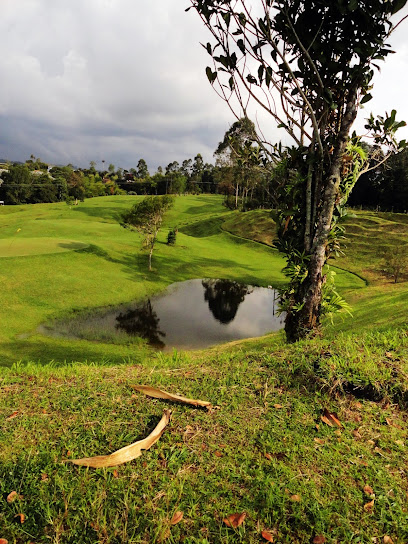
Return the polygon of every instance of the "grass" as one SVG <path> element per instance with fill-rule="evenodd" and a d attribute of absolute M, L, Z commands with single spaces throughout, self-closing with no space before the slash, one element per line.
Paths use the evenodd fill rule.
<path fill-rule="evenodd" d="M 276 338 L 211 350 L 204 354 L 157 354 L 139 364 L 115 366 L 70 365 L 59 369 L 51 366 L 18 366 L 3 372 L 1 385 L 4 401 L 1 408 L 0 497 L 0 536 L 12 542 L 120 542 L 260 543 L 262 529 L 273 533 L 279 543 L 308 543 L 317 535 L 324 535 L 327 542 L 380 542 L 387 534 L 397 543 L 407 543 L 408 533 L 406 448 L 408 431 L 402 389 L 408 387 L 401 374 L 393 375 L 389 365 L 407 373 L 408 337 L 401 330 L 379 335 L 343 336 L 336 341 L 317 340 L 288 347 Z M 88 469 L 61 462 L 65 459 L 107 453 L 148 435 L 166 407 L 173 409 L 172 422 L 156 445 L 137 460 L 113 469 Z M 210 412 L 147 398 L 133 391 L 130 385 L 144 383 L 217 404 L 221 409 Z M 247 512 L 245 523 L 236 530 L 227 527 L 222 520 L 234 512 Z M 320 420 L 324 408 L 337 413 L 343 428 L 331 428 Z M 363 398 L 367 390 L 367 379 L 376 382 L 379 403 Z M 361 386 L 359 399 L 343 392 L 345 382 Z M 368 484 L 375 495 L 373 511 L 363 509 L 373 498 L 363 490 Z M 183 520 L 173 527 L 169 522 L 176 511 L 183 511 Z M 6 497 L 14 490 L 21 498 L 8 505 Z M 22 512 L 27 519 L 22 526 L 14 516 Z"/>
<path fill-rule="evenodd" d="M 139 236 L 120 228 L 116 217 L 138 197 L 109 197 L 93 199 L 71 209 L 65 204 L 6 207 L 0 210 L 0 244 L 17 239 L 65 239 L 88 245 L 81 250 L 1 259 L 2 294 L 0 348 L 0 537 L 12 543 L 177 543 L 198 544 L 261 543 L 264 529 L 272 534 L 276 543 L 309 543 L 321 534 L 328 544 L 357 543 L 408 542 L 408 421 L 408 343 L 407 326 L 408 288 L 406 282 L 394 284 L 380 273 L 375 238 L 381 235 L 382 245 L 407 237 L 405 215 L 359 213 L 352 220 L 348 256 L 336 262 L 341 291 L 352 301 L 355 316 L 325 327 L 325 336 L 287 346 L 281 332 L 196 352 L 154 353 L 141 342 L 117 345 L 105 342 L 51 338 L 36 332 L 39 324 L 94 308 L 119 304 L 162 290 L 169 283 L 197 277 L 223 277 L 261 285 L 282 285 L 282 258 L 269 244 L 272 225 L 266 212 L 228 213 L 217 196 L 180 197 L 166 219 L 153 259 L 154 271 L 148 275 L 146 256 L 139 251 Z M 172 421 L 157 444 L 136 460 L 116 468 L 92 470 L 65 463 L 65 459 L 109 453 L 146 436 L 154 428 L 166 407 L 173 410 Z M 210 401 L 220 409 L 208 411 L 151 399 L 133 391 L 133 384 L 148 384 L 190 397 Z M 229 514 L 246 512 L 245 522 L 235 530 L 222 521 Z M 330 427 L 321 419 L 325 409 L 338 415 L 342 428 Z M 167 227 L 179 226 L 176 247 L 166 246 Z M 181 510 L 184 519 L 171 526 L 172 516 Z M 6 501 L 12 490 L 18 495 L 13 502 Z"/>

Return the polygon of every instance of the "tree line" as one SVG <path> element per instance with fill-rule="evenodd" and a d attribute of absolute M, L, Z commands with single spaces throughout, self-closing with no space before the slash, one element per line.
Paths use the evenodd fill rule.
<path fill-rule="evenodd" d="M 285 160 L 278 165 L 261 159 L 262 151 L 258 144 L 255 126 L 246 116 L 237 120 L 227 131 L 214 152 L 215 164 L 205 163 L 201 154 L 181 162 L 172 161 L 164 168 L 160 166 L 152 176 L 144 158 L 140 158 L 135 168 L 125 169 L 109 164 L 107 169 L 97 170 L 95 161 L 91 161 L 89 168 L 76 168 L 71 164 L 64 166 L 51 166 L 33 155 L 24 163 L 12 163 L 0 165 L 0 199 L 7 204 L 22 204 L 49 203 L 67 200 L 79 201 L 98 196 L 123 194 L 156 195 L 193 193 L 222 194 L 227 207 L 244 211 L 259 208 L 274 208 L 279 205 L 278 196 Z M 382 164 L 373 164 L 371 169 L 362 175 L 350 195 L 349 202 L 350 207 L 359 207 L 383 211 L 408 212 L 408 150 L 403 150 Z M 373 154 L 372 147 L 366 144 L 367 153 Z"/>

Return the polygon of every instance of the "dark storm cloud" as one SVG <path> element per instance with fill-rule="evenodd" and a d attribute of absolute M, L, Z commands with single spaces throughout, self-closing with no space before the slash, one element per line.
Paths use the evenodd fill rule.
<path fill-rule="evenodd" d="M 200 151 L 209 161 L 217 143 L 231 122 L 231 116 L 225 106 L 218 102 L 207 82 L 204 72 L 206 58 L 198 43 L 198 35 L 202 30 L 199 19 L 183 12 L 186 5 L 177 0 L 161 0 L 141 6 L 131 0 L 78 0 L 58 2 L 51 0 L 22 0 L 18 4 L 5 0 L 0 23 L 0 41 L 3 53 L 0 62 L 2 81 L 0 89 L 0 156 L 23 160 L 32 153 L 48 161 L 58 163 L 70 162 L 85 165 L 91 160 L 111 162 L 126 167 L 134 166 L 140 157 L 144 157 L 152 167 L 193 156 Z"/>
<path fill-rule="evenodd" d="M 206 42 L 208 37 L 197 15 L 192 11 L 184 13 L 189 0 L 157 0 L 150 2 L 126 0 L 1 0 L 0 43 L 2 54 L 0 58 L 0 157 L 22 160 L 33 154 L 53 163 L 71 163 L 84 166 L 92 160 L 111 162 L 117 166 L 133 167 L 141 157 L 146 158 L 151 170 L 175 160 L 181 161 L 200 152 L 206 160 L 211 160 L 213 151 L 234 119 L 228 108 L 215 94 L 209 85 L 204 72 L 209 59 L 199 42 Z M 391 41 L 399 53 L 388 60 L 374 90 L 374 97 L 360 117 L 372 110 L 377 114 L 396 106 L 401 117 L 408 118 L 408 110 L 403 97 L 408 75 L 406 33 L 402 28 Z M 273 141 L 284 136 L 263 113 L 259 113 L 259 120 L 266 135 Z"/>

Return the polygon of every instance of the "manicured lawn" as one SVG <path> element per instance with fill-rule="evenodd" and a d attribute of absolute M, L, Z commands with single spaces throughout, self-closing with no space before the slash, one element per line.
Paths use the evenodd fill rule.
<path fill-rule="evenodd" d="M 408 543 L 408 389 L 407 282 L 395 284 L 381 274 L 377 235 L 384 246 L 396 237 L 407 237 L 405 217 L 392 214 L 372 216 L 359 212 L 352 220 L 348 256 L 336 261 L 338 286 L 353 306 L 354 318 L 339 318 L 325 327 L 323 337 L 287 346 L 282 333 L 232 343 L 197 352 L 156 353 L 139 340 L 126 345 L 46 337 L 36 330 L 42 323 L 93 308 L 118 304 L 159 292 L 172 282 L 201 277 L 228 278 L 259 285 L 282 285 L 283 258 L 270 246 L 273 225 L 266 211 L 239 214 L 225 210 L 218 196 L 177 197 L 174 209 L 167 215 L 153 258 L 153 273 L 147 273 L 147 257 L 140 249 L 140 236 L 120 227 L 116 218 L 139 197 L 106 197 L 89 200 L 73 208 L 60 204 L 0 208 L 0 251 L 18 242 L 33 252 L 29 256 L 3 255 L 0 272 L 2 291 L 0 349 L 0 538 L 16 544 L 175 543 L 200 544 L 261 543 L 266 530 L 275 543 Z M 75 466 L 63 460 L 110 453 L 150 434 L 165 409 L 172 409 L 172 420 L 157 443 L 136 460 L 114 468 L 91 469 Z M 147 384 L 192 398 L 210 401 L 217 409 L 209 410 L 147 398 L 131 388 L 137 384 Z M 81 245 L 77 250 L 43 254 L 40 249 L 60 247 L 62 240 Z M 246 515 L 239 528 L 228 527 L 223 520 L 234 513 Z M 179 227 L 176 246 L 166 246 L 167 228 Z M 334 414 L 331 427 L 327 423 L 327 414 Z M 32 240 L 42 240 L 37 252 Z"/>

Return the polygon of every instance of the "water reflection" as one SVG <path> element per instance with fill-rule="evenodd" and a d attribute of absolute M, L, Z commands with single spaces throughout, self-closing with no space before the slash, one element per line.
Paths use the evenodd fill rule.
<path fill-rule="evenodd" d="M 174 284 L 162 294 L 147 300 L 104 310 L 100 309 L 93 314 L 83 314 L 74 320 L 55 323 L 51 330 L 47 328 L 48 334 L 73 338 L 84 338 L 95 341 L 119 343 L 139 337 L 146 339 L 153 346 L 160 349 L 182 348 L 187 349 L 198 349 L 229 341 L 259 336 L 282 328 L 284 316 L 276 316 L 275 311 L 275 290 L 250 286 L 227 280 L 197 279 Z"/>
<path fill-rule="evenodd" d="M 248 286 L 229 280 L 209 279 L 211 280 L 203 280 L 202 284 L 205 290 L 204 295 L 204 300 L 208 302 L 208 305 L 215 319 L 224 324 L 227 324 L 234 320 L 240 303 L 244 301 L 246 295 L 253 291 Z"/>
<path fill-rule="evenodd" d="M 116 318 L 117 323 L 116 328 L 125 332 L 131 336 L 139 336 L 147 340 L 153 346 L 157 348 L 164 348 L 165 344 L 160 337 L 165 337 L 166 335 L 163 331 L 159 330 L 159 324 L 160 320 L 153 308 L 150 299 L 134 309 L 130 309 L 123 313 L 120 313 Z"/>

